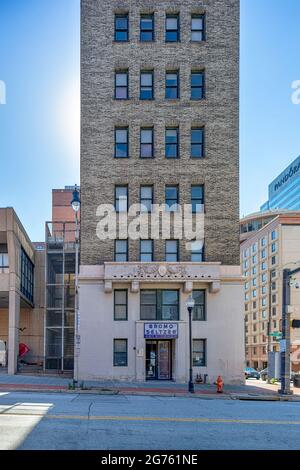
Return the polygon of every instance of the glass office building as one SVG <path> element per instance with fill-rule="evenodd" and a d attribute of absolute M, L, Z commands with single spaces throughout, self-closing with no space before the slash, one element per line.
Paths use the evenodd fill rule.
<path fill-rule="evenodd" d="M 273 180 L 269 186 L 269 200 L 261 206 L 260 211 L 265 211 L 277 209 L 300 210 L 300 156 L 297 157 L 278 177 Z"/>

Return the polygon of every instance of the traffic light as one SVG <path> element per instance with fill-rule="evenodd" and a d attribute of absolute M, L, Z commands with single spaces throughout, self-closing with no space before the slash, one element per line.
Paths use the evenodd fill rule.
<path fill-rule="evenodd" d="M 291 327 L 297 329 L 295 328 L 300 328 L 300 319 L 295 319 L 291 321 Z"/>

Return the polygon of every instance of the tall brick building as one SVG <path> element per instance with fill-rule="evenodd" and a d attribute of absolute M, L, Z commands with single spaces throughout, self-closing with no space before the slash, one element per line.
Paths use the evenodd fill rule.
<path fill-rule="evenodd" d="M 80 378 L 171 379 L 184 382 L 188 377 L 188 319 L 185 301 L 191 293 L 196 301 L 193 317 L 193 358 L 194 374 L 208 375 L 211 380 L 221 373 L 227 381 L 241 381 L 243 365 L 243 305 L 239 259 L 238 131 L 239 61 L 239 4 L 238 0 L 174 1 L 127 1 L 81 0 L 81 74 L 82 80 L 81 203 L 80 336 L 78 365 Z M 204 207 L 205 219 L 205 238 L 203 247 L 196 243 L 188 244 L 186 239 L 100 240 L 97 236 L 97 206 L 112 203 L 118 212 L 125 212 L 132 204 L 141 203 L 151 212 L 153 204 L 166 204 L 167 211 L 175 212 L 178 204 L 192 204 L 194 213 Z"/>

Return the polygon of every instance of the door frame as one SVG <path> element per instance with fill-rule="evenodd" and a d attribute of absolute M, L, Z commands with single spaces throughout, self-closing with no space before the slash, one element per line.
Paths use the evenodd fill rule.
<path fill-rule="evenodd" d="M 149 380 L 158 381 L 172 381 L 173 379 L 173 340 L 169 339 L 146 339 L 145 342 L 145 352 L 146 350 L 145 359 L 145 377 L 146 381 L 151 381 Z M 158 376 L 158 343 L 160 342 L 167 342 L 169 345 L 169 378 L 163 379 L 159 379 Z M 155 342 L 156 344 L 156 355 L 155 362 L 156 360 L 155 369 L 155 377 L 147 378 L 146 370 L 147 352 L 147 341 Z"/>

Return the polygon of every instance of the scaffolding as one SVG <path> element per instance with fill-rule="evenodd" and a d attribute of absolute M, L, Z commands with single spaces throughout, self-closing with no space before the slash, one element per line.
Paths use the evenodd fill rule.
<path fill-rule="evenodd" d="M 74 367 L 74 347 L 75 303 L 75 245 L 76 227 L 75 222 L 46 222 L 46 252 L 45 275 L 45 291 L 44 354 L 45 357 L 44 366 L 45 371 L 54 370 L 59 373 L 67 371 L 72 371 Z"/>

